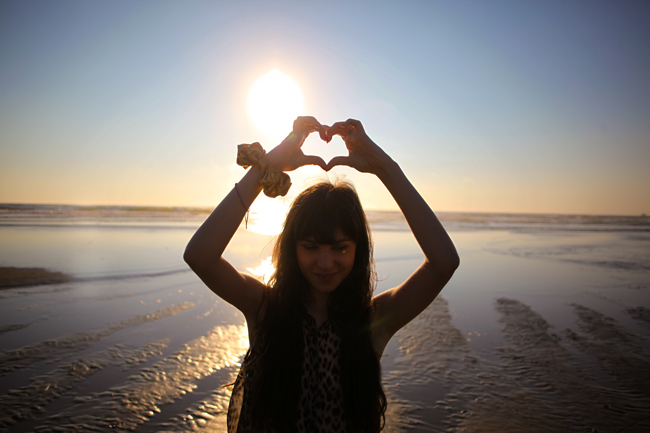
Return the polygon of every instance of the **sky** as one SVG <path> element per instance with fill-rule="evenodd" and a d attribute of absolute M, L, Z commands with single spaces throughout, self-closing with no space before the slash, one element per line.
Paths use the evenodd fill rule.
<path fill-rule="evenodd" d="M 215 206 L 245 172 L 235 164 L 237 144 L 258 141 L 269 151 L 280 141 L 253 123 L 247 105 L 248 92 L 257 79 L 275 69 L 292 78 L 302 91 L 304 115 L 312 115 L 325 124 L 349 118 L 360 119 L 370 137 L 396 161 L 435 211 L 650 215 L 650 3 L 642 1 L 480 1 L 337 2 L 237 1 L 80 2 L 64 1 L 6 1 L 0 3 L 0 203 L 181 206 Z M 347 168 L 337 168 L 328 174 L 352 181 L 367 209 L 398 209 L 379 179 Z M 347 152 L 340 138 L 327 145 L 312 135 L 305 144 L 304 151 L 327 159 Z M 317 167 L 306 167 L 290 173 L 293 185 L 287 197 L 294 197 L 309 182 L 329 176 Z"/>

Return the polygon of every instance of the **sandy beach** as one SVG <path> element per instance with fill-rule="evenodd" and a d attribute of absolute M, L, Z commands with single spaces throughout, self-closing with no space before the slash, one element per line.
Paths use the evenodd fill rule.
<path fill-rule="evenodd" d="M 650 425 L 650 225 L 645 218 L 630 221 L 543 217 L 481 216 L 466 214 L 441 216 L 459 250 L 462 265 L 436 302 L 392 339 L 382 360 L 385 389 L 390 401 L 385 432 L 496 432 L 649 431 Z M 75 431 L 224 431 L 229 389 L 221 386 L 232 382 L 248 343 L 243 316 L 208 290 L 182 263 L 182 250 L 203 216 L 163 218 L 140 214 L 136 222 L 120 216 L 100 217 L 92 213 L 80 219 L 11 217 L 0 221 L 0 383 L 0 431 L 24 432 Z M 371 215 L 380 292 L 402 282 L 423 260 L 416 243 L 397 215 L 378 213 Z M 241 228 L 226 255 L 237 268 L 263 274 L 273 237 Z"/>

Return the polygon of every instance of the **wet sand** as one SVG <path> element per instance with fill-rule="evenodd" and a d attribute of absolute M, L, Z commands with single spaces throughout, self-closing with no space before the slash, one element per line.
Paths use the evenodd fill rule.
<path fill-rule="evenodd" d="M 8 288 L 39 285 L 63 283 L 69 281 L 71 277 L 61 272 L 53 271 L 41 268 L 28 268 L 6 267 L 0 267 L 0 288 Z"/>
<path fill-rule="evenodd" d="M 650 431 L 650 274 L 647 269 L 650 233 L 519 232 L 474 230 L 451 232 L 461 254 L 462 266 L 438 299 L 391 340 L 382 360 L 384 383 L 390 403 L 385 431 L 472 432 Z M 52 284 L 6 288 L 0 292 L 0 431 L 24 432 L 85 431 L 193 431 L 224 432 L 229 389 L 221 386 L 232 382 L 248 343 L 242 315 L 212 294 L 192 273 L 182 269 L 164 273 L 158 269 L 133 275 L 130 267 L 123 273 L 104 272 L 99 278 L 80 278 Z M 379 230 L 375 234 L 379 292 L 399 283 L 419 265 L 422 256 L 408 231 Z M 253 269 L 265 260 L 269 238 L 243 231 L 229 258 L 237 267 Z M 137 232 L 124 234 L 150 246 L 165 233 Z M 192 231 L 170 236 L 171 256 L 179 252 Z"/>

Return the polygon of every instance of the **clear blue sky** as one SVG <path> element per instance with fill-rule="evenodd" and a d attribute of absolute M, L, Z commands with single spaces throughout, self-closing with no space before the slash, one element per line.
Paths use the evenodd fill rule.
<path fill-rule="evenodd" d="M 237 143 L 259 141 L 269 150 L 273 145 L 251 122 L 246 107 L 247 92 L 256 79 L 275 68 L 294 78 L 303 91 L 306 111 L 326 124 L 352 117 L 362 121 L 371 137 L 395 158 L 435 210 L 634 214 L 650 211 L 650 2 L 553 1 L 533 2 L 504 1 L 340 2 L 155 2 L 7 1 L 0 3 L 0 202 L 37 203 L 180 205 L 214 206 L 244 171 L 233 166 Z M 375 178 L 340 169 L 357 186 L 367 208 L 391 209 L 396 207 Z M 345 151 L 341 142 L 329 146 L 311 139 L 305 150 L 328 157 Z M 316 170 L 308 169 L 293 174 L 292 196 Z"/>

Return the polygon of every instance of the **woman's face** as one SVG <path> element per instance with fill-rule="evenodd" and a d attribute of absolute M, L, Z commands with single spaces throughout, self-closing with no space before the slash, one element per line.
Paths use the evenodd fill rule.
<path fill-rule="evenodd" d="M 335 243 L 326 245 L 316 243 L 313 237 L 308 238 L 297 242 L 296 251 L 299 268 L 309 283 L 311 290 L 328 294 L 335 290 L 348 275 L 354 267 L 356 242 L 339 232 L 335 236 Z"/>

